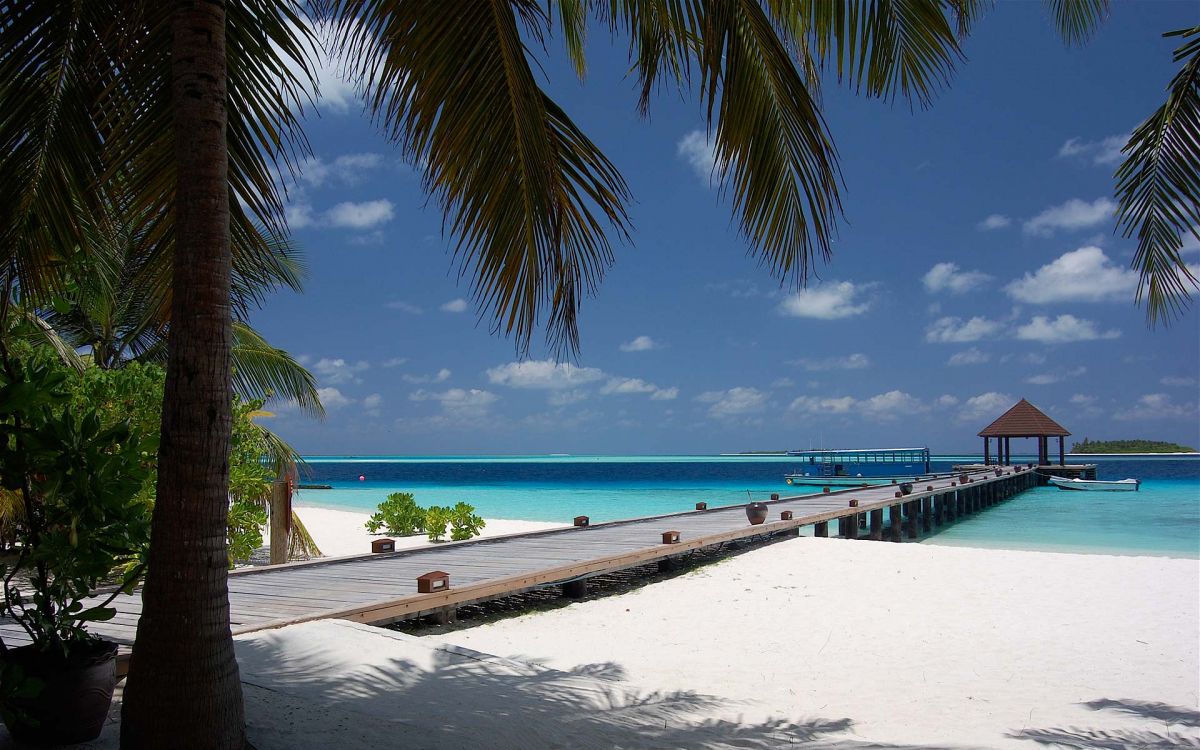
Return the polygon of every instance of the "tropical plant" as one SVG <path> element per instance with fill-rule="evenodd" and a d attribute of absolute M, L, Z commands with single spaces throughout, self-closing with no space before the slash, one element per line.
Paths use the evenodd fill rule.
<path fill-rule="evenodd" d="M 1128 155 L 1117 171 L 1118 223 L 1126 237 L 1136 236 L 1139 245 L 1131 265 L 1140 273 L 1137 300 L 1145 303 L 1150 324 L 1168 321 L 1182 313 L 1189 303 L 1191 292 L 1200 288 L 1200 282 L 1182 256 L 1183 238 L 1188 235 L 1200 243 L 1200 26 L 1166 33 L 1167 38 L 1178 37 L 1184 42 L 1175 50 L 1174 60 L 1183 64 L 1169 86 L 1167 101 L 1134 131 L 1123 151 Z"/>
<path fill-rule="evenodd" d="M 475 508 L 464 502 L 458 502 L 450 511 L 450 537 L 452 541 L 458 541 L 467 540 L 479 535 L 482 531 L 486 524 L 483 518 L 474 513 Z"/>
<path fill-rule="evenodd" d="M 263 545 L 263 528 L 268 520 L 267 513 L 260 505 L 245 501 L 235 501 L 230 506 L 227 525 L 227 543 L 229 567 L 233 568 L 236 563 L 247 561 L 255 551 Z"/>
<path fill-rule="evenodd" d="M 433 505 L 425 509 L 424 528 L 430 542 L 438 542 L 443 540 L 447 532 L 447 526 L 452 518 L 452 511 L 450 507 Z"/>
<path fill-rule="evenodd" d="M 613 165 L 538 84 L 526 44 L 544 44 L 555 18 L 577 72 L 583 74 L 586 31 L 591 18 L 627 39 L 646 114 L 652 93 L 663 83 L 697 91 L 715 142 L 716 176 L 725 185 L 751 249 L 778 277 L 801 284 L 819 257 L 827 257 L 840 208 L 836 152 L 819 108 L 819 76 L 826 69 L 869 96 L 929 101 L 961 57 L 957 34 L 966 32 L 983 4 L 974 0 L 863 0 L 843 4 L 807 0 L 557 1 L 547 10 L 535 0 L 467 0 L 437 3 L 412 0 L 323 0 L 297 5 L 256 0 L 180 0 L 170 3 L 9 1 L 0 4 L 0 264 L 0 272 L 36 297 L 57 289 L 61 249 L 75 247 L 81 234 L 78 205 L 94 213 L 107 185 L 119 185 L 130 214 L 149 218 L 146 231 L 169 240 L 173 269 L 163 430 L 150 565 L 123 708 L 123 747 L 162 747 L 184 739 L 211 747 L 240 748 L 244 743 L 243 708 L 229 625 L 223 537 L 228 507 L 232 238 L 257 221 L 276 232 L 285 222 L 274 167 L 290 172 L 307 146 L 298 120 L 313 80 L 313 28 L 329 29 L 328 47 L 342 54 L 376 121 L 424 171 L 425 185 L 440 205 L 477 305 L 524 350 L 542 320 L 551 345 L 566 353 L 578 348 L 577 313 L 583 297 L 595 290 L 613 257 L 606 231 L 623 240 L 629 233 L 627 186 Z M 1106 0 L 1052 0 L 1056 21 L 1071 40 L 1084 36 L 1108 8 Z"/>
<path fill-rule="evenodd" d="M 126 422 L 107 426 L 97 409 L 65 408 L 72 400 L 65 373 L 43 360 L 17 360 L 5 354 L 0 380 L 0 484 L 20 498 L 24 511 L 15 532 L 20 552 L 12 566 L 0 566 L 4 582 L 4 611 L 26 631 L 38 650 L 65 658 L 93 640 L 86 629 L 87 623 L 110 619 L 117 611 L 109 605 L 118 594 L 131 592 L 144 567 L 132 564 L 112 594 L 98 605 L 84 602 L 103 583 L 109 581 L 120 566 L 139 561 L 149 541 L 150 510 L 139 498 L 155 446 Z M 28 573 L 28 591 L 17 575 Z"/>
<path fill-rule="evenodd" d="M 390 494 L 385 501 L 379 504 L 377 510 L 364 525 L 371 534 L 385 533 L 398 536 L 408 536 L 425 532 L 426 510 L 417 505 L 411 493 L 400 492 Z"/>

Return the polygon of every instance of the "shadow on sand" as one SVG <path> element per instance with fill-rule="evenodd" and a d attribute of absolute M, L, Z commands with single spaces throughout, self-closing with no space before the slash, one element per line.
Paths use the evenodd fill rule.
<path fill-rule="evenodd" d="M 736 748 L 748 750 L 787 747 L 829 748 L 903 748 L 908 746 L 862 742 L 846 735 L 854 723 L 846 718 L 793 721 L 784 719 L 744 720 L 739 705 L 694 692 L 644 692 L 624 682 L 625 669 L 614 663 L 589 664 L 566 672 L 406 637 L 405 657 L 370 658 L 360 652 L 355 664 L 329 658 L 327 645 L 260 638 L 239 640 L 237 647 L 246 694 L 249 737 L 257 749 L 398 746 L 409 748 Z"/>
<path fill-rule="evenodd" d="M 1164 725 L 1163 730 L 1143 729 L 1107 729 L 1072 727 L 1037 729 L 1026 729 L 1007 735 L 1013 738 L 1033 741 L 1043 745 L 1092 750 L 1125 750 L 1129 748 L 1152 750 L 1200 749 L 1200 732 L 1195 731 L 1200 725 L 1200 711 L 1190 708 L 1174 706 L 1165 703 L 1120 699 L 1100 699 L 1081 704 L 1095 711 L 1112 711 Z"/>

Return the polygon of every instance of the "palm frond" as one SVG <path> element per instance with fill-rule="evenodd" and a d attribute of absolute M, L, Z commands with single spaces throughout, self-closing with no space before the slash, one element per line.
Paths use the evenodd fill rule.
<path fill-rule="evenodd" d="M 321 557 L 323 554 L 296 512 L 292 509 L 289 529 L 287 561 L 306 560 Z"/>
<path fill-rule="evenodd" d="M 346 51 L 347 63 L 373 114 L 414 163 L 425 164 L 424 186 L 439 202 L 456 245 L 455 258 L 462 275 L 470 276 L 476 305 L 495 320 L 495 329 L 513 337 L 521 351 L 527 350 L 534 329 L 544 318 L 551 347 L 574 352 L 578 344 L 577 310 L 583 296 L 594 291 L 614 258 L 605 227 L 624 239 L 629 231 L 628 188 L 616 168 L 535 82 L 521 33 L 540 40 L 549 18 L 533 0 L 434 3 L 395 1 L 339 0 L 329 8 L 333 42 Z"/>
<path fill-rule="evenodd" d="M 325 413 L 318 394 L 315 378 L 287 352 L 272 346 L 247 324 L 243 322 L 233 322 L 233 343 L 231 351 L 233 388 L 238 395 L 247 400 L 265 399 L 273 395 L 286 399 L 294 400 L 303 412 L 318 419 L 324 419 Z"/>
<path fill-rule="evenodd" d="M 705 3 L 706 14 L 700 18 L 702 48 L 699 61 L 702 94 L 710 123 L 715 122 L 715 158 L 723 189 L 731 192 L 742 230 L 761 260 L 775 274 L 803 285 L 817 257 L 829 259 L 830 244 L 841 209 L 835 149 L 822 116 L 770 20 L 757 3 L 733 1 Z"/>
<path fill-rule="evenodd" d="M 828 2 L 824 0 L 769 0 L 768 5 L 778 27 L 786 31 L 794 45 L 807 49 L 820 66 L 834 66 L 839 80 L 847 81 L 865 95 L 891 100 L 898 96 L 927 106 L 939 90 L 948 84 L 957 62 L 963 58 L 956 31 L 946 14 L 947 8 L 953 14 L 958 32 L 964 33 L 977 10 L 977 2 L 958 0 L 945 4 L 937 0 L 853 0 L 849 2 Z"/>
<path fill-rule="evenodd" d="M 1110 8 L 1110 0 L 1046 0 L 1056 28 L 1067 43 L 1073 45 L 1086 43 L 1107 16 Z"/>
<path fill-rule="evenodd" d="M 1117 171 L 1118 224 L 1126 237 L 1137 235 L 1139 245 L 1131 266 L 1139 271 L 1138 303 L 1145 301 L 1148 321 L 1151 326 L 1174 319 L 1188 307 L 1191 294 L 1200 284 L 1182 257 L 1182 236 L 1187 233 L 1200 242 L 1200 30 L 1199 26 L 1166 34 L 1183 38 L 1184 42 L 1175 52 L 1174 60 L 1184 64 L 1169 85 L 1167 101 L 1135 130 L 1123 151 L 1128 155 Z"/>
<path fill-rule="evenodd" d="M 60 360 L 77 371 L 82 372 L 85 368 L 85 364 L 69 341 L 64 340 L 54 328 L 34 311 L 23 305 L 11 305 L 9 309 L 9 320 L 2 323 L 12 326 L 5 334 L 46 346 L 53 350 Z"/>
<path fill-rule="evenodd" d="M 57 288 L 59 281 L 56 272 L 64 254 L 77 244 L 79 233 L 76 204 L 89 204 L 98 187 L 101 141 L 92 123 L 88 106 L 94 95 L 94 70 L 104 64 L 111 21 L 102 3 L 72 2 L 47 3 L 34 0 L 7 0 L 0 7 L 0 145 L 0 267 L 12 268 L 28 300 L 34 300 Z"/>

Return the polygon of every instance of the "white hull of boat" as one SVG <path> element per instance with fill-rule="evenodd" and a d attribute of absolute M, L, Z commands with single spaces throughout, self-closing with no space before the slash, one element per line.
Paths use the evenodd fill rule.
<path fill-rule="evenodd" d="M 1056 477 L 1050 477 L 1049 482 L 1062 490 L 1089 491 L 1139 491 L 1140 481 L 1132 478 L 1122 480 L 1106 481 L 1102 480 L 1068 479 Z"/>

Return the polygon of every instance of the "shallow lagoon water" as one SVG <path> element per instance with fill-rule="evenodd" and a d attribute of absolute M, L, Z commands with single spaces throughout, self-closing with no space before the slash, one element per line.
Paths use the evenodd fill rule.
<path fill-rule="evenodd" d="M 568 523 L 576 515 L 589 515 L 595 522 L 690 510 L 700 500 L 712 507 L 768 498 L 771 493 L 792 494 L 782 475 L 797 468 L 795 459 L 773 456 L 547 456 L 395 457 L 311 457 L 306 482 L 330 484 L 335 489 L 301 491 L 298 503 L 368 513 L 391 492 L 409 491 L 424 505 L 469 502 L 483 517 Z M 1144 480 L 1140 493 L 1069 492 L 1041 487 L 950 526 L 927 538 L 924 543 L 982 547 L 1185 557 L 1200 558 L 1200 458 L 1126 458 L 1088 457 L 1085 461 L 1097 463 L 1099 479 L 1120 479 L 1131 476 Z M 954 463 L 978 461 L 980 456 L 935 456 L 932 470 L 948 471 Z"/>

